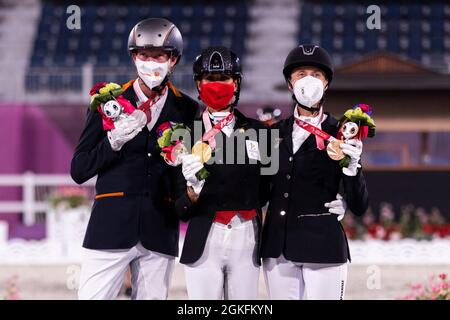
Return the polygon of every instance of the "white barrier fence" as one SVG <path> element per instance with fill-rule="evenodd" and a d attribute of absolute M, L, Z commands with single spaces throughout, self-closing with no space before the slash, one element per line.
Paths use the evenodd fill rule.
<path fill-rule="evenodd" d="M 69 175 L 47 174 L 35 174 L 31 172 L 27 172 L 23 174 L 14 175 L 0 175 L 0 187 L 22 187 L 22 200 L 16 201 L 0 200 L 0 213 L 23 213 L 23 220 L 25 225 L 33 225 L 36 220 L 36 213 L 41 212 L 47 212 L 49 208 L 47 199 L 37 199 L 37 193 L 36 191 L 38 187 L 78 186 Z M 82 185 L 90 187 L 95 186 L 95 179 L 91 179 Z"/>
<path fill-rule="evenodd" d="M 78 210 L 77 211 L 52 214 L 55 221 L 51 220 L 48 227 L 55 232 L 50 231 L 49 238 L 41 240 L 31 240 L 13 239 L 4 243 L 0 243 L 0 265 L 37 265 L 80 264 L 83 257 L 83 251 L 82 244 L 89 211 Z M 353 241 L 349 242 L 353 265 L 443 265 L 450 266 L 450 239 L 437 239 L 429 241 L 420 241 L 409 239 L 387 241 L 377 240 Z M 178 246 L 182 248 L 184 239 L 182 235 Z"/>
<path fill-rule="evenodd" d="M 0 201 L 0 213 L 22 212 L 24 216 L 24 222 L 28 225 L 34 224 L 36 219 L 36 212 L 46 212 L 46 225 L 47 235 L 45 239 L 39 240 L 7 239 L 7 223 L 0 224 L 0 264 L 12 265 L 80 263 L 82 256 L 82 242 L 91 209 L 87 206 L 72 209 L 60 210 L 49 207 L 46 195 L 37 194 L 36 190 L 41 187 L 76 186 L 69 175 L 44 175 L 28 172 L 20 175 L 0 175 L 0 187 L 22 187 L 22 201 Z M 371 240 L 365 241 L 349 241 L 352 254 L 352 263 L 357 264 L 427 265 L 434 264 L 450 265 L 450 239 L 437 239 L 430 241 L 418 241 L 411 239 L 392 241 Z M 91 188 L 96 183 L 94 178 L 82 185 Z M 183 235 L 180 239 L 180 248 L 182 247 Z"/>

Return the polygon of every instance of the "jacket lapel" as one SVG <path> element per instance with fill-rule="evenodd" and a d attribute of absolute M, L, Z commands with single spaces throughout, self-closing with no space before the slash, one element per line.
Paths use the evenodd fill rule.
<path fill-rule="evenodd" d="M 292 114 L 292 116 L 285 120 L 283 124 L 282 124 L 280 128 L 281 130 L 281 136 L 283 139 L 283 143 L 287 149 L 289 153 L 289 154 L 293 154 L 293 147 L 292 136 L 294 120 L 294 116 Z"/>
<path fill-rule="evenodd" d="M 338 126 L 339 124 L 337 120 L 333 117 L 332 117 L 330 113 L 326 112 L 325 114 L 327 114 L 327 118 L 322 124 L 322 130 L 330 134 L 335 137 L 336 137 L 338 130 Z"/>
<path fill-rule="evenodd" d="M 247 129 L 249 124 L 248 120 L 240 111 L 236 110 L 234 110 L 234 115 L 236 120 L 234 128 L 235 130 L 243 128 L 243 129 Z"/>
<path fill-rule="evenodd" d="M 123 92 L 122 96 L 133 104 L 133 106 L 137 107 L 137 96 L 134 90 L 133 85 L 131 85 Z"/>

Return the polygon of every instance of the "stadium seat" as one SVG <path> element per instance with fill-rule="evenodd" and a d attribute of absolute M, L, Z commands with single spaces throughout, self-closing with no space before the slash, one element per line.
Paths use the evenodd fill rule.
<path fill-rule="evenodd" d="M 202 48 L 210 44 L 228 44 L 238 55 L 243 56 L 245 48 L 244 43 L 247 30 L 248 4 L 235 0 L 214 1 L 207 5 L 199 0 L 186 1 L 176 0 L 168 2 L 160 0 L 149 3 L 143 1 L 127 5 L 117 2 L 97 4 L 85 4 L 81 5 L 82 21 L 82 30 L 70 30 L 65 26 L 66 20 L 61 18 L 65 13 L 65 5 L 54 1 L 44 1 L 29 67 L 28 77 L 25 81 L 28 90 L 35 90 L 39 85 L 42 90 L 47 85 L 53 89 L 72 88 L 79 91 L 81 85 L 81 68 L 78 68 L 80 74 L 63 80 L 56 76 L 52 76 L 48 81 L 40 80 L 39 72 L 32 72 L 33 68 L 37 70 L 44 65 L 50 65 L 56 67 L 64 67 L 68 66 L 79 67 L 88 62 L 101 67 L 116 66 L 130 61 L 126 48 L 129 30 L 139 21 L 148 17 L 164 17 L 175 23 L 180 29 L 185 41 L 184 56 L 180 62 L 181 66 L 191 64 Z M 117 78 L 127 80 L 123 75 L 118 74 Z"/>
<path fill-rule="evenodd" d="M 380 5 L 382 16 L 382 30 L 368 30 L 366 24 L 367 16 L 366 7 L 355 1 L 349 1 L 333 3 L 308 0 L 302 2 L 302 10 L 299 18 L 298 39 L 299 43 L 307 43 L 314 41 L 333 52 L 333 56 L 338 56 L 339 63 L 347 62 L 346 57 L 354 57 L 380 50 L 385 50 L 408 57 L 417 61 L 430 61 L 430 67 L 437 69 L 441 68 L 442 64 L 436 61 L 443 61 L 445 56 L 450 56 L 450 51 L 444 40 L 446 34 L 450 36 L 450 6 L 439 0 L 431 0 L 427 2 L 413 1 L 403 4 L 391 2 Z M 431 51 L 439 56 L 437 60 L 429 59 Z"/>

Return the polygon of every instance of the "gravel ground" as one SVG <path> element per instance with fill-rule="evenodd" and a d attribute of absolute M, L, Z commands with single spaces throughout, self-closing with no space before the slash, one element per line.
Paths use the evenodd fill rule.
<path fill-rule="evenodd" d="M 389 265 L 374 266 L 350 265 L 348 282 L 346 294 L 346 299 L 394 299 L 407 291 L 406 285 L 411 282 L 425 282 L 430 275 L 445 272 L 450 274 L 450 265 L 416 266 Z M 7 282 L 12 276 L 17 275 L 17 285 L 20 299 L 76 299 L 76 289 L 79 270 L 79 265 L 70 265 L 68 266 L 0 266 L 0 298 L 5 296 Z M 176 264 L 169 295 L 169 299 L 188 299 L 184 283 L 184 273 L 183 268 L 180 264 Z M 263 278 L 261 273 L 259 299 L 266 299 L 267 295 Z M 128 299 L 122 293 L 119 299 Z"/>

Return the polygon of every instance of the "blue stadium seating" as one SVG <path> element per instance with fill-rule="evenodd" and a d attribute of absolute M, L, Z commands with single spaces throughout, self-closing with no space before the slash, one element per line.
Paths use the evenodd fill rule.
<path fill-rule="evenodd" d="M 81 66 L 88 61 L 92 61 L 96 67 L 105 67 L 118 64 L 126 65 L 129 61 L 126 45 L 129 32 L 138 21 L 150 17 L 164 17 L 172 21 L 180 28 L 185 42 L 184 53 L 179 65 L 190 66 L 195 58 L 206 45 L 221 44 L 228 46 L 241 56 L 245 52 L 244 42 L 247 30 L 248 12 L 248 4 L 242 1 L 232 0 L 223 0 L 211 2 L 206 5 L 204 1 L 199 0 L 187 1 L 178 0 L 166 1 L 161 0 L 152 2 L 136 1 L 129 5 L 124 5 L 114 1 L 97 4 L 81 4 L 81 30 L 69 30 L 66 26 L 66 5 L 53 1 L 44 1 L 40 19 L 26 81 L 26 87 L 28 91 L 35 91 L 49 87 L 53 90 L 63 90 L 72 87 L 78 90 L 81 86 Z M 63 81 L 57 76 L 52 76 L 48 79 L 40 75 L 39 68 L 48 67 L 71 67 L 80 69 L 80 74 Z M 127 81 L 130 76 L 117 74 L 114 79 L 107 80 L 122 82 Z"/>
<path fill-rule="evenodd" d="M 307 0 L 302 2 L 302 8 L 299 20 L 299 43 L 310 43 L 316 39 L 317 44 L 331 51 L 336 56 L 345 58 L 339 63 L 347 63 L 359 56 L 380 50 L 384 50 L 405 56 L 420 62 L 430 63 L 430 67 L 442 71 L 445 56 L 450 56 L 450 47 L 444 45 L 444 37 L 450 38 L 450 30 L 444 30 L 444 24 L 450 25 L 450 5 L 449 1 L 437 0 L 423 1 L 413 0 L 402 3 L 383 1 L 376 3 L 381 9 L 382 30 L 369 30 L 366 26 L 366 21 L 369 16 L 366 12 L 366 8 L 373 3 L 368 1 L 361 1 L 349 0 L 332 3 L 328 1 L 317 1 Z M 425 55 L 433 55 L 432 59 L 423 59 Z M 343 29 L 335 27 L 341 25 Z M 343 44 L 338 46 L 334 44 Z"/>

